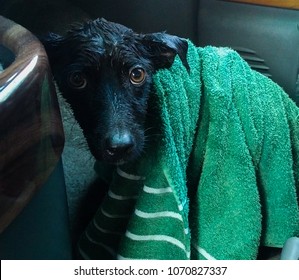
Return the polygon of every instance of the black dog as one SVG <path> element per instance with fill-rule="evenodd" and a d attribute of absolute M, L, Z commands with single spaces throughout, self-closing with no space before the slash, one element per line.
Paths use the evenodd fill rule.
<path fill-rule="evenodd" d="M 92 154 L 97 159 L 116 164 L 121 164 L 137 158 L 143 150 L 145 135 L 145 121 L 147 113 L 147 101 L 152 90 L 152 77 L 156 70 L 170 67 L 174 61 L 174 57 L 178 54 L 186 67 L 188 68 L 186 56 L 188 46 L 186 40 L 165 33 L 137 34 L 130 29 L 120 24 L 109 22 L 103 19 L 97 19 L 75 27 L 64 36 L 51 33 L 43 40 L 55 79 L 62 94 L 71 106 L 75 117 L 82 128 Z"/>

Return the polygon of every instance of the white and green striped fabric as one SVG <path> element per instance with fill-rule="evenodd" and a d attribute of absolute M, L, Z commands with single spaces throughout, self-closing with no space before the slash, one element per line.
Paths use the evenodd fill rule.
<path fill-rule="evenodd" d="M 128 173 L 117 167 L 117 171 L 114 175 L 113 182 L 105 200 L 101 206 L 92 222 L 81 238 L 79 246 L 79 251 L 82 257 L 86 259 L 185 259 L 189 259 L 190 255 L 190 249 L 186 245 L 189 238 L 189 229 L 185 228 L 182 215 L 183 206 L 177 204 L 171 188 L 167 184 L 162 184 L 159 188 L 146 185 L 144 177 Z"/>

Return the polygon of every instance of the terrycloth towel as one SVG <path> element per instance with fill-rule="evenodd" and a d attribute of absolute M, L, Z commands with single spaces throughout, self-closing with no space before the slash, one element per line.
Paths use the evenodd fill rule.
<path fill-rule="evenodd" d="M 150 103 L 150 110 L 156 112 L 156 117 L 150 125 L 157 128 L 156 139 L 150 142 L 145 156 L 135 164 L 117 167 L 111 179 L 111 187 L 97 214 L 84 233 L 79 243 L 79 250 L 83 258 L 104 259 L 255 259 L 260 245 L 279 247 L 290 237 L 299 235 L 298 187 L 299 183 L 299 110 L 295 104 L 280 87 L 267 78 L 252 70 L 238 54 L 230 49 L 209 47 L 197 48 L 190 41 L 187 57 L 191 72 L 187 71 L 178 57 L 170 69 L 160 70 L 154 77 L 156 92 Z M 107 174 L 98 162 L 97 171 Z"/>

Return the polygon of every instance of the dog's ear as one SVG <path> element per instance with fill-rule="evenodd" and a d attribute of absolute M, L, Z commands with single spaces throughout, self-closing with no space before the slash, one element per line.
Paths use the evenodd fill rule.
<path fill-rule="evenodd" d="M 169 68 L 173 63 L 175 56 L 178 54 L 183 64 L 189 72 L 189 65 L 187 61 L 188 44 L 186 40 L 166 33 L 152 33 L 148 34 L 142 35 L 142 42 L 149 52 L 153 60 L 156 69 L 165 68 Z"/>
<path fill-rule="evenodd" d="M 63 36 L 53 33 L 48 33 L 47 35 L 41 36 L 40 35 L 39 39 L 44 46 L 45 49 L 50 62 L 51 66 L 57 63 L 60 64 L 62 59 L 65 59 L 68 54 L 68 52 L 64 52 L 65 39 Z"/>

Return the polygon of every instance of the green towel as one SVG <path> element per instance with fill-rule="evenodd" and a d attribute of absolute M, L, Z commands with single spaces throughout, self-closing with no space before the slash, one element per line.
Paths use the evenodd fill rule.
<path fill-rule="evenodd" d="M 210 47 L 198 48 L 189 42 L 187 59 L 190 66 L 189 73 L 177 56 L 171 68 L 158 71 L 154 77 L 155 92 L 151 98 L 149 108 L 157 115 L 149 121 L 149 126 L 157 129 L 148 146 L 145 155 L 137 162 L 129 165 L 116 167 L 111 178 L 109 191 L 93 220 L 84 233 L 79 243 L 79 251 L 82 258 L 90 259 L 256 259 L 259 246 L 281 247 L 289 237 L 299 236 L 298 187 L 299 173 L 299 110 L 278 85 L 250 68 L 238 54 L 230 49 Z M 104 177 L 108 174 L 101 164 L 97 163 L 96 168 Z"/>

